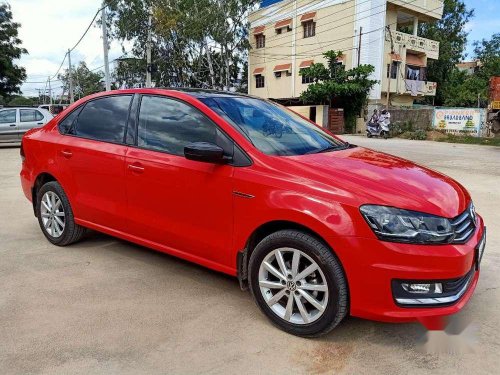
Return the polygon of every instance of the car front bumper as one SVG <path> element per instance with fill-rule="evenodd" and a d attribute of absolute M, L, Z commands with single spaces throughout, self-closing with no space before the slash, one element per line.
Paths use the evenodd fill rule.
<path fill-rule="evenodd" d="M 470 299 L 478 282 L 479 274 L 477 248 L 483 237 L 485 230 L 482 218 L 478 214 L 476 230 L 466 244 L 428 245 L 418 245 L 386 242 L 373 238 L 352 237 L 330 238 L 329 242 L 342 263 L 348 280 L 350 300 L 350 314 L 357 317 L 388 322 L 407 322 L 451 315 L 461 310 Z M 446 295 L 446 300 L 425 300 L 425 296 L 414 295 L 420 301 L 398 301 L 393 291 L 394 280 L 410 280 L 415 282 L 460 280 L 465 280 L 454 293 Z"/>

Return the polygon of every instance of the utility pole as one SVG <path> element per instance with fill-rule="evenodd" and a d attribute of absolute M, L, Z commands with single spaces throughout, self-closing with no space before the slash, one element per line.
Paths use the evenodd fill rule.
<path fill-rule="evenodd" d="M 101 12 L 101 18 L 103 38 L 103 53 L 104 59 L 105 81 L 105 85 L 106 91 L 110 91 L 111 89 L 110 76 L 109 70 L 108 53 L 108 39 L 107 35 L 106 16 L 106 7 L 104 2 L 103 1 L 103 6 Z"/>
<path fill-rule="evenodd" d="M 52 105 L 52 97 L 51 80 L 49 75 L 48 80 L 48 85 L 49 89 L 48 87 L 49 97 L 49 104 Z"/>
<path fill-rule="evenodd" d="M 151 88 L 151 31 L 152 19 L 151 10 L 150 12 L 148 22 L 148 33 L 147 37 L 146 56 L 147 62 L 146 81 L 146 88 Z"/>
<path fill-rule="evenodd" d="M 359 34 L 358 48 L 357 53 L 357 65 L 359 68 L 360 63 L 361 53 L 362 33 L 362 27 L 360 27 Z"/>
<path fill-rule="evenodd" d="M 68 76 L 69 74 L 69 90 L 70 100 L 70 104 L 74 103 L 74 96 L 73 81 L 72 74 L 71 55 L 71 51 L 72 50 L 68 49 L 68 57 L 69 71 Z"/>
<path fill-rule="evenodd" d="M 292 98 L 295 97 L 296 86 L 295 82 L 296 76 L 296 37 L 297 9 L 297 1 L 295 0 L 293 6 L 292 30 L 293 31 L 292 38 L 292 93 Z"/>

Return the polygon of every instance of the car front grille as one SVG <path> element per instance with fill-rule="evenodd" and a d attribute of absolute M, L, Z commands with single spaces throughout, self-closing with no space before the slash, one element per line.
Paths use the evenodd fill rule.
<path fill-rule="evenodd" d="M 474 205 L 472 203 L 463 213 L 459 215 L 455 218 L 450 220 L 452 226 L 455 234 L 454 238 L 452 243 L 466 243 L 475 231 L 476 227 L 476 217 Z"/>

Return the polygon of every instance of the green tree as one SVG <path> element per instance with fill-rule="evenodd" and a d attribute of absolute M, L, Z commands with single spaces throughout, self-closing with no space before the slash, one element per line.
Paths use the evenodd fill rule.
<path fill-rule="evenodd" d="M 484 79 L 488 79 L 493 76 L 500 76 L 500 32 L 492 35 L 491 40 L 483 39 L 483 40 L 474 42 L 474 49 L 475 59 L 479 60 L 481 64 L 477 73 L 478 76 Z"/>
<path fill-rule="evenodd" d="M 21 25 L 12 21 L 12 14 L 10 5 L 4 3 L 0 5 L 0 96 L 6 96 L 11 94 L 20 92 L 19 86 L 26 77 L 25 69 L 16 65 L 14 61 L 27 53 L 27 50 L 21 47 L 21 41 L 18 37 L 18 29 Z"/>
<path fill-rule="evenodd" d="M 72 69 L 74 92 L 75 98 L 80 98 L 95 93 L 105 90 L 102 81 L 104 74 L 101 72 L 94 72 L 89 70 L 86 64 L 82 60 L 77 67 Z M 63 91 L 69 92 L 69 71 L 67 68 L 64 73 L 57 76 L 63 82 Z"/>
<path fill-rule="evenodd" d="M 444 6 L 442 19 L 433 23 L 424 23 L 419 26 L 419 36 L 440 42 L 439 59 L 435 60 L 430 59 L 428 62 L 428 70 L 427 77 L 429 81 L 437 82 L 437 90 L 435 100 L 435 105 L 443 105 L 448 97 L 451 74 L 454 69 L 456 64 L 461 60 L 466 46 L 468 33 L 464 26 L 473 17 L 474 11 L 468 9 L 462 0 L 444 0 Z M 429 96 L 427 100 L 433 100 Z"/>
<path fill-rule="evenodd" d="M 155 70 L 152 74 L 152 80 L 159 86 L 186 86 L 212 88 L 238 87 L 238 78 L 242 73 L 248 47 L 247 30 L 247 17 L 249 10 L 258 2 L 255 0 L 115 0 L 110 3 L 110 25 L 113 38 L 133 42 L 132 55 L 145 61 L 147 32 L 149 28 L 149 15 L 152 14 L 152 60 Z"/>
<path fill-rule="evenodd" d="M 452 106 L 476 107 L 477 106 L 486 107 L 488 103 L 488 89 L 490 76 L 500 76 L 500 34 L 496 33 L 488 40 L 476 41 L 474 44 L 474 59 L 479 60 L 481 64 L 476 71 L 471 75 L 468 74 L 455 68 L 451 71 L 445 93 L 445 105 Z"/>
<path fill-rule="evenodd" d="M 31 106 L 36 104 L 37 102 L 36 98 L 29 98 L 22 96 L 18 96 L 16 95 L 10 100 L 8 104 L 11 106 Z"/>
<path fill-rule="evenodd" d="M 342 64 L 337 63 L 338 58 L 342 56 L 342 51 L 329 51 L 323 54 L 327 60 L 327 66 L 321 63 L 311 65 L 309 68 L 301 69 L 300 74 L 307 77 L 311 78 L 313 81 L 301 95 L 301 98 L 304 102 L 317 104 L 321 103 L 330 105 L 331 107 L 344 108 L 344 114 L 346 121 L 346 131 L 350 131 L 354 130 L 356 118 L 367 101 L 368 93 L 378 81 L 370 79 L 370 75 L 375 71 L 373 65 L 361 65 L 346 71 Z"/>

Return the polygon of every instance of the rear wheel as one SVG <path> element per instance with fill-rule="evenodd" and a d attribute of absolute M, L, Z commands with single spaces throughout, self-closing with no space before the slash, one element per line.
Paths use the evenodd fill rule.
<path fill-rule="evenodd" d="M 383 131 L 383 135 L 382 133 L 384 139 L 388 139 L 388 132 L 387 131 Z"/>
<path fill-rule="evenodd" d="M 39 223 L 41 229 L 46 238 L 52 243 L 59 246 L 64 246 L 78 241 L 82 238 L 86 231 L 84 227 L 77 225 L 74 221 L 73 213 L 67 197 L 59 183 L 52 181 L 43 185 L 37 193 L 37 199 L 36 210 Z"/>
<path fill-rule="evenodd" d="M 333 329 L 344 317 L 347 313 L 347 285 L 342 268 L 330 249 L 315 238 L 305 233 L 294 230 L 282 230 L 270 235 L 260 242 L 251 255 L 249 267 L 250 285 L 252 293 L 259 307 L 275 325 L 284 330 L 295 335 L 309 337 L 315 337 L 326 333 Z"/>

